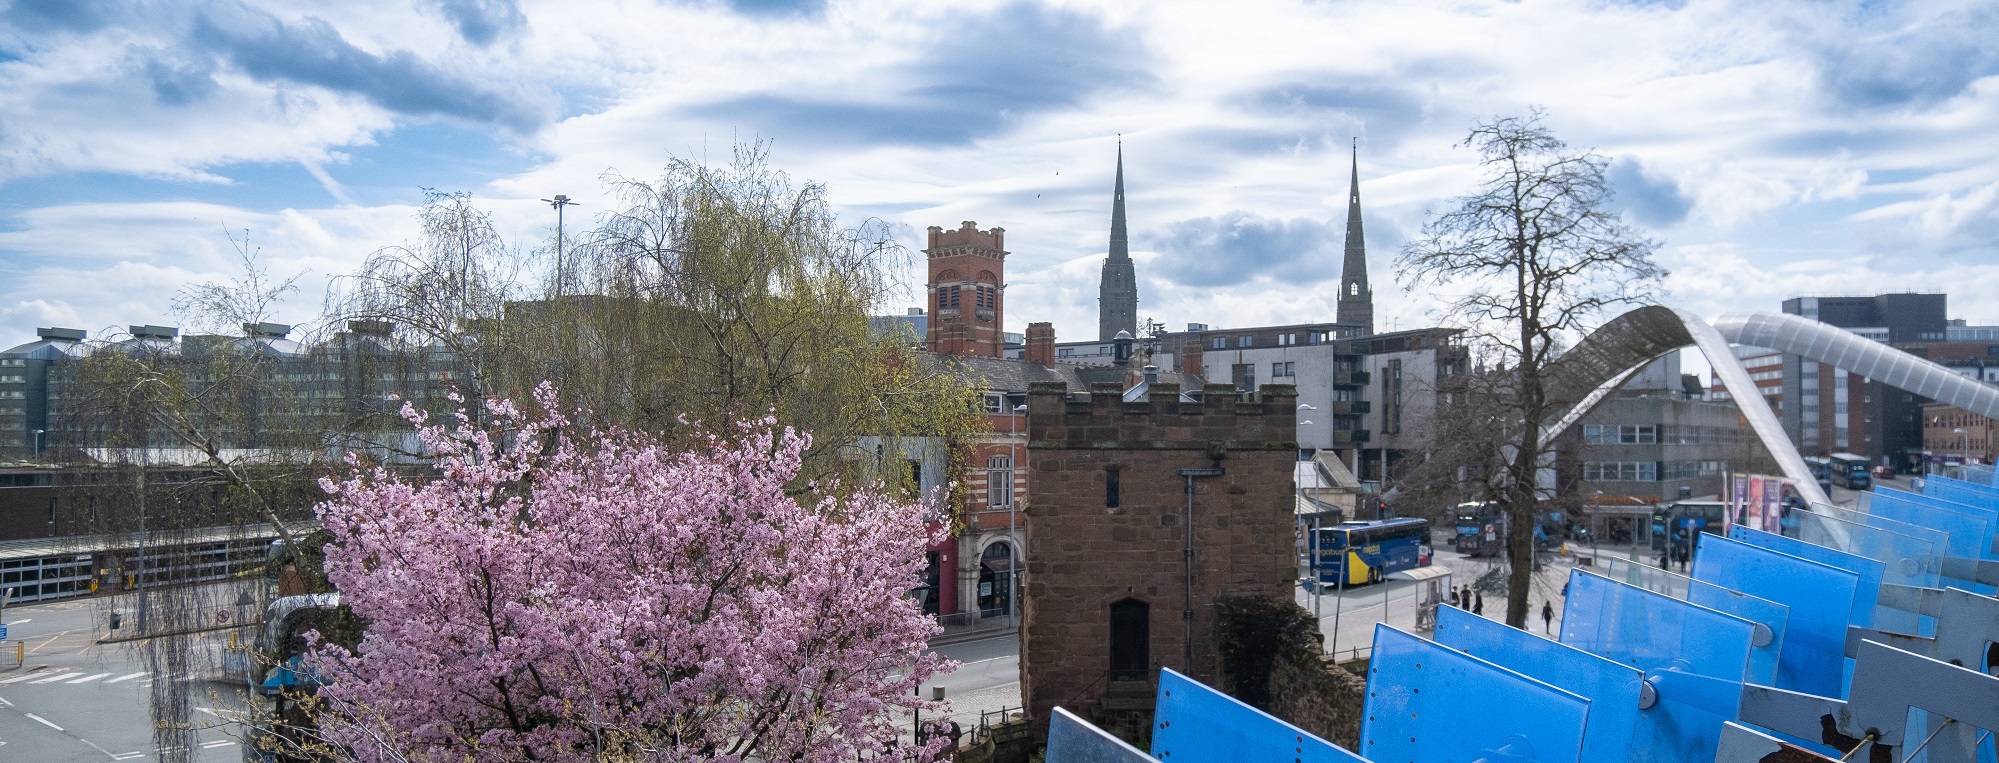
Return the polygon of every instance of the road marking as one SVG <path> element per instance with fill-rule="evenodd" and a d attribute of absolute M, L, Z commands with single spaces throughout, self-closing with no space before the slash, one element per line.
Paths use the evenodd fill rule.
<path fill-rule="evenodd" d="M 31 617 L 18 620 L 10 622 L 12 623 L 6 623 L 9 625 L 18 625 L 33 621 Z"/>
<path fill-rule="evenodd" d="M 111 673 L 102 673 L 85 677 L 79 678 L 65 682 L 69 684 L 80 684 L 85 683 L 106 677 L 112 675 Z"/>
<path fill-rule="evenodd" d="M 86 739 L 79 738 L 79 740 L 111 758 L 114 760 L 120 760 L 119 756 L 108 751 L 100 746 L 93 743 Z"/>
<path fill-rule="evenodd" d="M 147 676 L 148 672 L 138 672 L 112 679 L 105 682 L 107 684 L 113 684 L 142 677 Z"/>
<path fill-rule="evenodd" d="M 9 684 L 20 681 L 24 681 L 34 678 L 45 677 L 46 674 L 36 672 L 32 672 L 25 675 L 12 677 L 4 680 L 0 680 L 0 685 Z"/>
<path fill-rule="evenodd" d="M 225 710 L 219 712 L 215 709 L 204 707 L 195 707 L 194 709 L 211 715 L 226 721 L 239 721 L 243 713 L 240 711 Z M 224 715 L 224 713 L 229 713 L 229 715 Z"/>
<path fill-rule="evenodd" d="M 76 677 L 77 672 L 70 672 L 66 671 L 52 676 L 29 682 L 31 684 L 39 684 L 56 682 Z"/>
<path fill-rule="evenodd" d="M 49 721 L 31 713 L 26 713 L 25 717 L 34 720 L 60 732 L 65 730 L 63 728 Z"/>
<path fill-rule="evenodd" d="M 144 757 L 145 753 L 142 751 L 135 751 L 135 752 L 113 755 L 112 760 L 117 761 L 121 761 Z"/>
<path fill-rule="evenodd" d="M 42 648 L 53 642 L 69 632 L 67 629 L 50 637 L 32 649 L 27 650 L 27 654 L 34 654 Z"/>
<path fill-rule="evenodd" d="M 0 698 L 0 706 L 6 706 L 10 707 L 14 704 L 4 698 Z"/>
<path fill-rule="evenodd" d="M 234 740 L 219 740 L 200 744 L 201 748 L 210 749 L 227 746 L 231 746 L 237 744 Z"/>

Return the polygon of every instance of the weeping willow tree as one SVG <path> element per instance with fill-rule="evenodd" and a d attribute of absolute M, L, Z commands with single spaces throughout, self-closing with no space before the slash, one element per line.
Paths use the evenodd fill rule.
<path fill-rule="evenodd" d="M 95 599 L 108 636 L 132 649 L 155 677 L 150 686 L 154 741 L 163 761 L 192 760 L 195 728 L 194 705 L 217 704 L 205 682 L 223 667 L 224 653 L 209 646 L 233 630 L 240 644 L 268 600 L 262 571 L 272 537 L 295 549 L 310 517 L 318 459 L 289 382 L 288 353 L 268 324 L 249 323 L 242 336 L 204 335 L 181 338 L 154 326 L 95 343 L 89 355 L 65 367 L 55 443 L 68 461 L 63 499 L 72 507 L 79 539 L 96 539 L 111 595 Z"/>
<path fill-rule="evenodd" d="M 274 595 L 330 590 L 318 566 L 298 553 L 324 540 L 313 528 L 312 507 L 324 498 L 317 478 L 345 469 L 336 456 L 351 450 L 386 456 L 409 429 L 395 414 L 401 400 L 434 401 L 435 348 L 400 345 L 377 325 L 359 321 L 320 339 L 292 340 L 293 328 L 269 322 L 278 303 L 295 291 L 296 278 L 272 278 L 246 240 L 237 243 L 241 269 L 235 278 L 193 285 L 176 295 L 175 311 L 194 332 L 183 337 L 177 328 L 141 326 L 100 338 L 80 357 L 59 366 L 50 451 L 64 462 L 65 534 L 95 544 L 111 595 L 95 599 L 108 636 L 132 649 L 152 672 L 150 711 L 162 760 L 192 760 L 195 705 L 236 705 L 205 682 L 228 667 L 255 673 L 254 628 Z"/>
<path fill-rule="evenodd" d="M 736 421 L 770 415 L 815 435 L 800 484 L 835 476 L 879 478 L 906 485 L 912 476 L 900 466 L 920 441 L 953 443 L 981 427 L 973 389 L 898 336 L 871 336 L 868 315 L 883 308 L 907 255 L 878 220 L 843 228 L 818 184 L 795 186 L 785 174 L 769 168 L 762 144 L 739 145 L 727 167 L 675 159 L 653 180 L 606 174 L 617 204 L 561 252 L 543 252 L 556 266 L 532 281 L 523 275 L 530 260 L 505 244 L 488 216 L 462 195 L 435 194 L 421 213 L 422 240 L 376 251 L 340 293 L 341 315 L 386 322 L 465 356 L 473 392 L 520 398 L 542 380 L 555 381 L 568 405 L 591 411 L 595 423 L 641 430 L 672 440 L 702 431 L 733 431 Z"/>

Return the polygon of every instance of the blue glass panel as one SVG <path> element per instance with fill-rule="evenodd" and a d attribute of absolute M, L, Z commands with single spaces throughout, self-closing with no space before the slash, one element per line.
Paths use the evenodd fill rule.
<path fill-rule="evenodd" d="M 1655 760 L 1645 748 L 1633 744 L 1633 736 L 1639 723 L 1642 671 L 1453 607 L 1439 608 L 1435 641 L 1590 700 L 1590 710 L 1583 738 L 1583 760 L 1595 762 L 1628 761 L 1635 763 Z"/>
<path fill-rule="evenodd" d="M 1888 489 L 1879 489 L 1868 495 L 1868 513 L 1944 532 L 1945 538 L 1940 556 L 1974 560 L 1992 558 L 1992 535 L 1999 518 L 1981 513 L 1971 507 L 1921 495 Z M 1974 592 L 1990 595 L 1997 591 L 1994 586 L 1960 578 L 1948 578 L 1953 584 Z"/>
<path fill-rule="evenodd" d="M 1928 542 L 1939 558 L 1949 553 L 1949 534 L 1941 530 L 1885 516 L 1824 504 L 1812 504 L 1811 513 L 1823 515 L 1831 518 L 1875 528 Z M 1939 574 L 1939 587 L 1949 585 L 1953 579 L 1941 576 L 1941 564 L 1928 567 L 1924 572 Z M 1970 581 L 1963 581 L 1961 588 L 1969 585 Z"/>
<path fill-rule="evenodd" d="M 1077 717 L 1061 707 L 1055 707 L 1050 720 L 1050 730 L 1045 759 L 1048 763 L 1158 763 L 1154 759 L 1132 746 Z"/>
<path fill-rule="evenodd" d="M 1926 477 L 1922 492 L 1925 495 L 1993 510 L 1999 510 L 1999 488 L 1940 476 Z"/>
<path fill-rule="evenodd" d="M 1918 588 L 1938 588 L 1940 581 L 1936 544 L 1926 539 L 1841 519 L 1822 511 L 1793 512 L 1799 539 L 1820 545 L 1838 547 L 1841 543 L 1849 551 L 1883 563 L 1883 583 Z M 1884 606 L 1877 606 L 1874 613 L 1874 627 L 1894 632 L 1927 635 L 1934 634 L 1934 618 Z"/>
<path fill-rule="evenodd" d="M 1948 550 L 1951 555 L 1972 559 L 1993 558 L 1992 543 L 1997 516 L 1979 508 L 1934 497 L 1878 487 L 1873 493 L 1869 493 L 1868 512 L 1942 530 L 1951 535 Z"/>
<path fill-rule="evenodd" d="M 1634 742 L 1653 760 L 1696 761 L 1713 760 L 1721 724 L 1737 717 L 1742 682 L 1754 635 L 1754 625 L 1747 620 L 1575 569 L 1571 574 L 1561 633 L 1561 642 L 1643 671 L 1657 692 L 1657 703 L 1646 712 Z M 1706 538 L 1702 545 L 1722 539 Z"/>
<path fill-rule="evenodd" d="M 1611 579 L 1722 612 L 1765 626 L 1770 636 L 1753 638 L 1748 664 L 1743 677 L 1745 682 L 1769 685 L 1774 684 L 1789 612 L 1785 605 L 1689 578 L 1648 565 L 1612 558 L 1608 569 Z"/>
<path fill-rule="evenodd" d="M 1702 543 L 1693 564 L 1691 577 L 1787 605 L 1791 610 L 1779 660 L 1776 687 L 1828 697 L 1841 697 L 1845 669 L 1844 642 L 1858 580 L 1855 573 L 1726 538 L 1710 537 Z"/>
<path fill-rule="evenodd" d="M 1382 624 L 1376 627 L 1360 746 L 1367 759 L 1382 761 L 1579 761 L 1590 702 L 1579 696 Z"/>
<path fill-rule="evenodd" d="M 1167 668 L 1161 670 L 1150 753 L 1159 760 L 1202 762 L 1291 760 L 1295 763 L 1366 763 L 1361 757 Z"/>
<path fill-rule="evenodd" d="M 1850 625 L 1873 627 L 1880 586 L 1885 575 L 1885 564 L 1879 561 L 1838 549 L 1794 538 L 1786 537 L 1738 525 L 1731 528 L 1729 534 L 1730 538 L 1774 551 L 1788 554 L 1854 573 L 1858 578 L 1848 616 Z"/>

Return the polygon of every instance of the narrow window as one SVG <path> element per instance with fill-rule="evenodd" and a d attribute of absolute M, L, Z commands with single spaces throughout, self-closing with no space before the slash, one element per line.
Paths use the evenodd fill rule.
<path fill-rule="evenodd" d="M 1112 469 L 1106 471 L 1106 483 L 1105 506 L 1112 509 L 1119 508 L 1121 504 L 1120 485 L 1120 470 Z"/>

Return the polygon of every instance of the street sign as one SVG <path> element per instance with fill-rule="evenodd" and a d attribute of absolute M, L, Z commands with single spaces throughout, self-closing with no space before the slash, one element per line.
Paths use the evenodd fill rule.
<path fill-rule="evenodd" d="M 0 624 L 0 640 L 5 640 L 7 637 L 7 628 L 5 624 Z"/>

